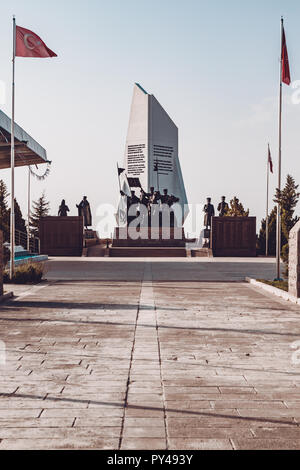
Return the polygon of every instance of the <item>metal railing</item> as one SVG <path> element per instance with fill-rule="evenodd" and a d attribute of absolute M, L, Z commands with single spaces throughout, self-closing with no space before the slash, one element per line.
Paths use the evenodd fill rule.
<path fill-rule="evenodd" d="M 15 230 L 15 244 L 21 246 L 25 249 L 23 250 L 27 250 L 31 253 L 35 253 L 40 254 L 40 239 L 31 234 L 29 236 L 29 241 L 28 238 L 28 234 L 24 232 L 18 231 L 20 230 Z"/>

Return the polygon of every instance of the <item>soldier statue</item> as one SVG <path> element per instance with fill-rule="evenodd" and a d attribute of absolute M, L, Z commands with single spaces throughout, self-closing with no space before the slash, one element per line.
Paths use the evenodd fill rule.
<path fill-rule="evenodd" d="M 218 206 L 219 217 L 224 217 L 227 213 L 229 210 L 229 206 L 227 202 L 226 203 L 226 198 L 227 197 L 223 196 L 221 202 Z"/>
<path fill-rule="evenodd" d="M 91 212 L 90 205 L 88 201 L 86 196 L 84 196 L 82 201 L 81 201 L 79 205 L 75 205 L 78 209 L 78 215 L 84 218 L 84 227 L 86 228 L 90 226 L 92 226 L 92 217 Z"/>
<path fill-rule="evenodd" d="M 66 217 L 67 216 L 69 211 L 70 211 L 67 205 L 66 204 L 64 199 L 63 199 L 60 206 L 59 205 L 58 216 L 62 217 Z"/>
<path fill-rule="evenodd" d="M 211 198 L 207 198 L 207 202 L 203 210 L 205 214 L 204 221 L 204 225 L 206 229 L 211 228 L 211 221 L 215 214 L 215 211 L 214 207 L 211 203 Z"/>

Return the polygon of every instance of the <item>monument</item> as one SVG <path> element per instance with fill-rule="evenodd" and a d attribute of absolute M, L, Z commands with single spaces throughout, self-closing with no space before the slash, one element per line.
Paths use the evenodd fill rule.
<path fill-rule="evenodd" d="M 127 218 L 127 222 L 123 226 L 119 225 L 115 231 L 111 255 L 115 256 L 115 248 L 131 248 L 136 247 L 153 248 L 149 251 L 149 256 L 155 256 L 153 249 L 164 248 L 181 248 L 181 252 L 175 252 L 180 256 L 186 256 L 183 223 L 188 214 L 187 198 L 178 155 L 178 128 L 161 105 L 153 95 L 147 93 L 137 82 L 134 86 L 125 151 L 124 169 L 119 169 L 119 175 L 123 170 L 126 177 L 127 187 L 120 183 L 121 197 L 126 199 L 123 203 L 123 208 L 127 207 L 128 214 L 131 206 L 132 210 Z M 130 226 L 138 216 L 142 222 L 139 235 L 135 240 L 130 235 Z M 169 236 L 164 236 L 163 231 L 166 226 L 165 222 L 167 213 L 170 212 Z M 154 232 L 153 215 L 159 218 Z M 118 257 L 123 255 L 118 251 Z M 166 251 L 162 256 L 167 256 Z M 174 249 L 171 255 L 174 256 Z M 141 251 L 141 256 L 145 256 Z"/>
<path fill-rule="evenodd" d="M 167 188 L 169 193 L 174 195 L 179 198 L 182 209 L 187 203 L 187 198 L 182 175 L 178 154 L 178 128 L 154 96 L 147 93 L 139 84 L 135 84 L 134 88 L 126 143 L 125 158 L 125 165 L 127 176 L 130 177 L 138 178 L 142 187 L 146 192 L 150 192 L 150 188 L 154 187 L 156 191 L 163 193 L 163 190 Z"/>

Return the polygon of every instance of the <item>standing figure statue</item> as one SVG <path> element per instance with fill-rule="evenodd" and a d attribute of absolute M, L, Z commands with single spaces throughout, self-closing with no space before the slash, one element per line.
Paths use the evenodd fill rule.
<path fill-rule="evenodd" d="M 150 189 L 149 199 L 148 210 L 148 226 L 159 226 L 160 210 L 160 205 L 161 197 L 160 191 L 155 191 L 153 186 Z"/>
<path fill-rule="evenodd" d="M 78 215 L 84 218 L 84 224 L 85 228 L 86 228 L 92 225 L 92 217 L 91 212 L 90 205 L 88 201 L 86 196 L 84 196 L 82 201 L 81 201 L 79 205 L 75 205 L 78 209 Z"/>
<path fill-rule="evenodd" d="M 163 195 L 161 196 L 162 212 L 162 222 L 164 223 L 167 219 L 163 220 L 163 218 L 169 215 L 170 219 L 170 227 L 174 227 L 177 222 L 175 219 L 175 215 L 173 210 L 171 210 L 172 206 L 176 203 L 180 201 L 178 200 L 181 200 L 173 195 L 168 194 L 168 189 L 164 189 L 163 191 Z"/>
<path fill-rule="evenodd" d="M 60 206 L 59 205 L 58 216 L 62 217 L 66 217 L 70 211 L 67 205 L 66 204 L 64 199 L 63 199 Z"/>
<path fill-rule="evenodd" d="M 211 221 L 215 214 L 215 211 L 214 207 L 211 203 L 211 198 L 207 198 L 207 202 L 203 210 L 205 214 L 204 221 L 204 225 L 206 229 L 211 228 Z"/>
<path fill-rule="evenodd" d="M 229 206 L 227 202 L 226 203 L 226 198 L 227 197 L 223 196 L 221 202 L 218 206 L 218 210 L 219 214 L 220 217 L 224 217 L 227 213 L 229 210 Z"/>

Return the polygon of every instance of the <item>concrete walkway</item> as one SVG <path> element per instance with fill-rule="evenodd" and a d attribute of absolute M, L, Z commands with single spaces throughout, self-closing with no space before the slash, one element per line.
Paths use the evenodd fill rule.
<path fill-rule="evenodd" d="M 0 306 L 0 339 L 6 344 L 6 364 L 0 364 L 1 385 L 0 394 L 0 449 L 296 449 L 300 449 L 300 365 L 293 364 L 293 343 L 300 340 L 300 308 L 258 291 L 243 282 L 204 282 L 188 279 L 195 263 L 185 264 L 184 282 L 158 280 L 158 263 L 139 261 L 140 279 L 128 282 L 119 279 L 79 281 L 70 280 L 52 281 L 29 289 L 17 287 L 18 298 Z M 48 275 L 63 269 L 54 262 Z M 77 261 L 74 278 L 78 276 L 81 261 Z M 253 263 L 248 269 L 259 270 Z"/>

